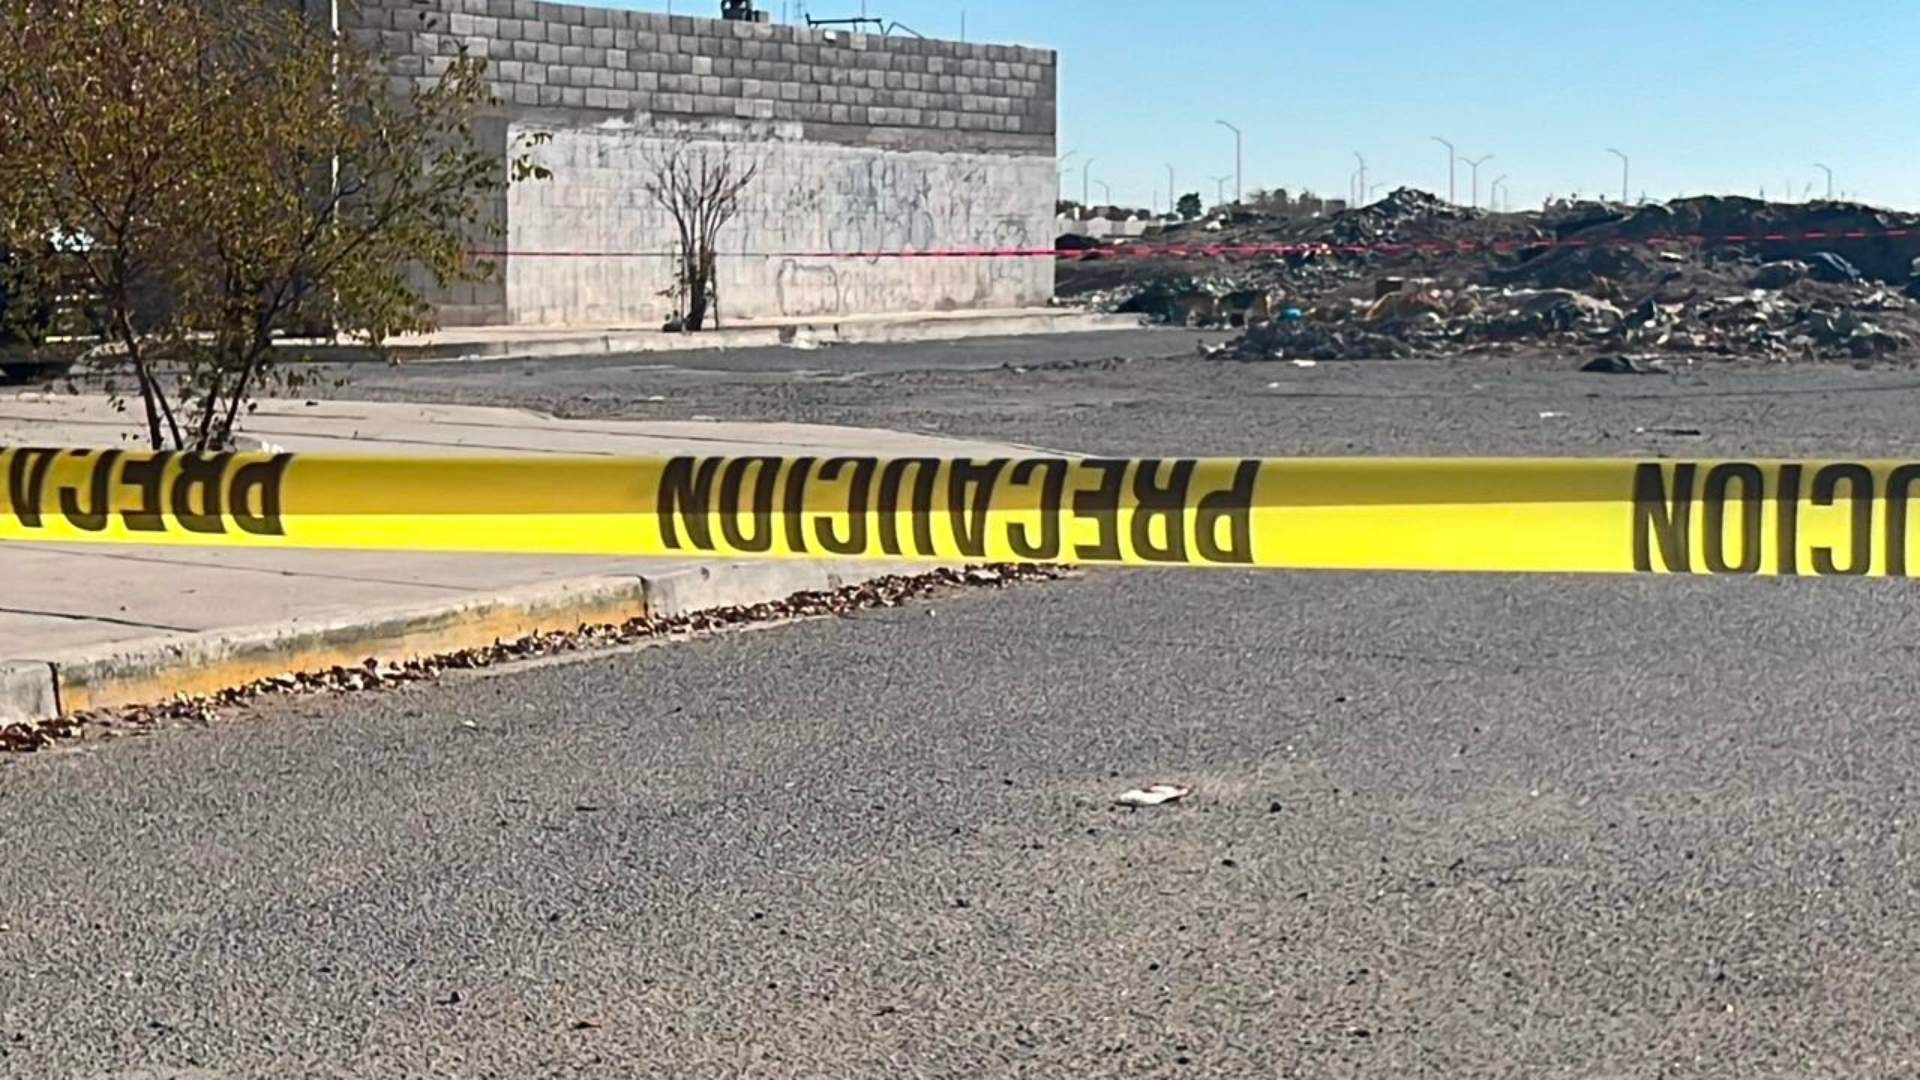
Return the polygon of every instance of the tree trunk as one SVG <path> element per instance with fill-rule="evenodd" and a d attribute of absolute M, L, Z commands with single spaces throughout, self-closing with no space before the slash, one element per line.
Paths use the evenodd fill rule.
<path fill-rule="evenodd" d="M 691 266 L 687 286 L 689 293 L 687 299 L 687 314 L 684 327 L 690 332 L 697 332 L 703 329 L 707 315 L 709 298 L 708 285 L 708 267 L 696 259 Z"/>

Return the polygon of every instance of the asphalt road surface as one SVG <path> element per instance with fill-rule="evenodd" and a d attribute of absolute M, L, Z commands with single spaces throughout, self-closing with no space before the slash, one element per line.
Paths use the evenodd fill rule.
<path fill-rule="evenodd" d="M 417 1076 L 1910 1076 L 1919 1071 L 1920 914 L 1913 851 L 1920 607 L 1908 582 L 1241 574 L 1123 571 L 374 694 L 274 702 L 215 727 L 0 763 L 0 1074 L 40 1077 Z M 582 415 L 780 417 L 953 431 L 1065 448 L 1134 453 L 1914 454 L 1920 378 L 1839 368 L 1712 369 L 1681 377 L 1572 375 L 1559 359 L 1362 365 L 1210 364 L 1189 358 L 1192 334 L 1005 343 L 1010 368 L 954 359 L 958 346 L 898 348 L 887 366 L 829 349 L 781 376 L 636 362 L 365 371 L 349 393 L 520 402 Z M 1195 787 L 1185 803 L 1139 812 L 1110 805 L 1121 789 L 1163 779 Z"/>

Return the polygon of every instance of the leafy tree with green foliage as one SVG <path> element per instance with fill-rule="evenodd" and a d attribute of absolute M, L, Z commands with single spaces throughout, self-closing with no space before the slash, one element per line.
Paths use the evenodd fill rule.
<path fill-rule="evenodd" d="M 1204 210 L 1201 196 L 1197 191 L 1180 196 L 1176 205 L 1176 211 L 1183 220 L 1194 220 L 1201 216 Z"/>
<path fill-rule="evenodd" d="M 20 280 L 74 280 L 86 286 L 106 341 L 94 350 L 96 363 L 131 376 L 143 405 L 148 438 L 156 449 L 210 450 L 231 446 L 236 421 L 258 393 L 303 382 L 307 365 L 277 363 L 283 338 L 319 329 L 372 343 L 434 325 L 423 288 L 485 278 L 494 268 L 465 254 L 492 227 L 490 212 L 510 181 L 545 175 L 525 152 L 508 162 L 482 148 L 472 124 L 488 101 L 484 59 L 462 55 L 431 85 L 390 79 L 374 60 L 279 0 L 0 0 L 0 239 Z"/>

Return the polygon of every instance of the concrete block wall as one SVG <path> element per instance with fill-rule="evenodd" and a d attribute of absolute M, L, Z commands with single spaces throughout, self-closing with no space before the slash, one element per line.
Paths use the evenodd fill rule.
<path fill-rule="evenodd" d="M 1050 197 L 1056 175 L 1051 157 L 892 150 L 722 132 L 694 138 L 686 153 L 725 154 L 759 165 L 756 181 L 743 193 L 741 214 L 719 234 L 717 291 L 721 318 L 760 317 L 823 319 L 873 313 L 1018 308 L 1044 305 L 1053 293 L 1052 257 L 972 259 L 868 257 L 871 252 L 1052 249 Z M 534 154 L 554 172 L 551 181 L 512 188 L 508 208 L 510 251 L 571 253 L 510 258 L 505 282 L 510 321 L 519 324 L 659 322 L 669 315 L 675 230 L 670 216 L 635 185 L 670 139 L 648 128 L 608 125 L 587 129 L 561 129 Z M 595 252 L 628 254 L 596 259 Z"/>
<path fill-rule="evenodd" d="M 461 50 L 486 57 L 499 114 L 514 135 L 543 130 L 554 139 L 538 153 L 556 171 L 553 180 L 515 187 L 505 206 L 509 252 L 499 293 L 480 289 L 442 298 L 443 322 L 654 323 L 665 313 L 666 258 L 673 234 L 641 189 L 648 139 L 720 139 L 750 145 L 766 170 L 746 196 L 748 210 L 724 238 L 721 289 L 722 316 L 833 315 L 1042 304 L 1053 292 L 1051 260 L 794 258 L 792 252 L 953 250 L 980 247 L 1049 247 L 1056 185 L 1057 56 L 1049 50 L 856 33 L 518 0 L 340 0 L 339 22 L 351 40 L 383 57 L 397 88 L 437 77 Z"/>

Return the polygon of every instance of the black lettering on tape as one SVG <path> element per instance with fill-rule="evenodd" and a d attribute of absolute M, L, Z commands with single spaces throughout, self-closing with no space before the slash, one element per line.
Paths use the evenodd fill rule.
<path fill-rule="evenodd" d="M 1797 464 L 1782 465 L 1778 492 L 1776 496 L 1776 540 L 1779 562 L 1779 574 L 1793 575 L 1798 573 L 1797 553 L 1799 504 L 1803 467 Z"/>
<path fill-rule="evenodd" d="M 1667 572 L 1685 573 L 1690 571 L 1690 521 L 1696 465 L 1690 464 L 1674 465 L 1672 496 L 1668 495 L 1664 468 L 1661 464 L 1647 463 L 1636 466 L 1634 482 L 1634 567 L 1639 572 L 1653 572 L 1652 543 L 1657 540 L 1663 567 Z"/>
<path fill-rule="evenodd" d="M 1887 573 L 1892 576 L 1908 577 L 1907 549 L 1908 514 L 1913 485 L 1920 482 L 1920 465 L 1909 464 L 1896 467 L 1888 476 L 1884 498 L 1886 503 Z"/>
<path fill-rule="evenodd" d="M 788 468 L 783 489 L 782 517 L 789 552 L 797 554 L 808 553 L 804 527 L 805 493 L 816 459 L 812 457 L 802 457 L 794 460 Z"/>
<path fill-rule="evenodd" d="M 88 492 L 90 506 L 82 506 L 77 489 L 64 485 L 59 492 L 60 513 L 69 523 L 79 530 L 97 533 L 106 529 L 110 516 L 110 489 L 114 464 L 121 455 L 121 450 L 106 450 L 95 459 L 89 473 Z M 74 451 L 76 456 L 85 457 L 91 455 L 92 451 Z"/>
<path fill-rule="evenodd" d="M 231 454 L 204 454 L 186 453 L 179 456 L 180 467 L 171 487 L 169 504 L 174 515 L 186 531 L 202 534 L 224 534 L 223 502 L 225 471 L 231 459 Z"/>
<path fill-rule="evenodd" d="M 1008 547 L 1018 557 L 1042 562 L 1057 560 L 1061 553 L 1062 533 L 1061 529 L 1062 499 L 1068 474 L 1068 462 L 1062 459 L 1025 459 L 1014 464 L 1010 474 L 1010 482 L 1017 485 L 1030 486 L 1036 473 L 1042 474 L 1039 504 L 1040 536 L 1037 542 L 1024 522 L 1011 525 L 1008 532 Z"/>
<path fill-rule="evenodd" d="M 923 557 L 936 557 L 932 526 L 934 496 L 941 461 L 934 458 L 902 458 L 888 461 L 881 473 L 878 507 L 882 550 L 888 555 L 899 556 L 907 553 L 902 549 L 897 522 L 905 476 L 908 471 L 914 471 L 914 483 L 907 504 L 913 527 L 916 554 Z"/>
<path fill-rule="evenodd" d="M 1860 464 L 1836 464 L 1823 467 L 1814 475 L 1811 501 L 1817 506 L 1832 506 L 1837 499 L 1839 487 L 1844 484 L 1849 488 L 1850 520 L 1849 563 L 1843 568 L 1838 565 L 1831 547 L 1814 547 L 1810 553 L 1815 572 L 1822 575 L 1860 576 L 1868 573 L 1871 562 L 1871 549 L 1874 481 L 1870 469 Z"/>
<path fill-rule="evenodd" d="M 24 528 L 43 528 L 43 500 L 48 472 L 59 451 L 50 449 L 22 448 L 12 452 L 8 470 L 8 498 L 15 517 Z"/>
<path fill-rule="evenodd" d="M 139 503 L 136 509 L 122 511 L 123 522 L 129 531 L 152 532 L 166 532 L 163 492 L 167 463 L 173 456 L 173 452 L 161 451 L 143 459 L 129 459 L 122 468 L 121 484 L 135 488 L 139 495 Z"/>
<path fill-rule="evenodd" d="M 848 532 L 844 538 L 835 534 L 830 518 L 816 521 L 815 531 L 820 547 L 832 554 L 854 556 L 868 553 L 868 517 L 873 477 L 879 462 L 871 458 L 833 458 L 825 461 L 820 468 L 820 478 L 824 481 L 834 481 L 848 469 L 852 470 L 846 506 L 849 520 Z"/>
<path fill-rule="evenodd" d="M 1252 537 L 1252 506 L 1260 465 L 1259 460 L 1243 460 L 1236 466 L 1232 484 L 1228 489 L 1202 496 L 1197 503 L 1194 517 L 1195 547 L 1200 558 L 1211 563 L 1230 565 L 1251 565 L 1254 560 Z M 1226 528 L 1227 538 L 1224 544 L 1218 539 L 1222 525 Z"/>
<path fill-rule="evenodd" d="M 962 557 L 979 559 L 985 557 L 987 552 L 986 538 L 988 514 L 994 500 L 995 485 L 1008 464 L 1007 459 L 993 459 L 980 464 L 965 458 L 951 463 L 948 479 L 948 507 L 957 546 Z"/>
<path fill-rule="evenodd" d="M 1076 492 L 1072 498 L 1072 511 L 1075 517 L 1093 521 L 1096 525 L 1096 539 L 1094 543 L 1076 545 L 1076 553 L 1080 558 L 1092 561 L 1119 562 L 1123 557 L 1119 539 L 1118 519 L 1121 493 L 1130 463 L 1125 460 L 1090 459 L 1079 462 L 1080 467 L 1102 474 L 1103 479 L 1095 490 Z"/>
<path fill-rule="evenodd" d="M 1136 502 L 1131 519 L 1130 537 L 1135 554 L 1144 562 L 1175 564 L 1187 562 L 1186 502 L 1195 462 L 1191 460 L 1162 461 L 1142 460 L 1134 471 L 1133 492 Z M 1160 481 L 1159 474 L 1164 465 L 1169 473 L 1164 484 Z M 1154 536 L 1157 525 L 1165 539 L 1157 542 Z"/>
<path fill-rule="evenodd" d="M 661 478 L 657 499 L 656 512 L 665 545 L 672 550 L 692 549 L 709 552 L 715 550 L 711 530 L 715 479 L 722 462 L 717 458 L 675 457 L 667 462 Z M 686 535 L 684 543 L 680 535 L 683 527 Z"/>
<path fill-rule="evenodd" d="M 259 536 L 285 536 L 282 514 L 282 488 L 285 474 L 293 459 L 291 454 L 281 453 L 266 460 L 252 461 L 233 469 L 229 481 L 227 509 L 240 531 Z"/>
<path fill-rule="evenodd" d="M 1708 471 L 1703 494 L 1703 554 L 1709 573 L 1753 574 L 1760 566 L 1764 488 L 1764 477 L 1758 466 L 1748 463 L 1722 463 Z M 1729 496 L 1727 491 L 1737 481 L 1741 492 L 1737 508 L 1741 536 L 1739 561 L 1730 563 L 1726 558 L 1724 524 Z"/>
<path fill-rule="evenodd" d="M 782 458 L 769 456 L 730 458 L 723 467 L 720 496 L 722 534 L 731 547 L 741 552 L 760 553 L 771 551 L 774 541 L 773 514 Z M 750 503 L 743 506 L 743 490 L 748 472 L 756 473 Z M 751 533 L 741 527 L 742 509 L 754 524 Z"/>

